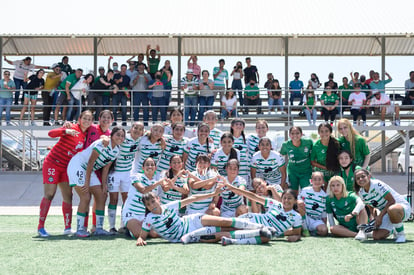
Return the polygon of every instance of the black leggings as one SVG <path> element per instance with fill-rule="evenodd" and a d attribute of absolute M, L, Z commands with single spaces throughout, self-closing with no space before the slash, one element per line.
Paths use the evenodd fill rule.
<path fill-rule="evenodd" d="M 365 122 L 366 120 L 366 109 L 364 108 L 362 109 L 351 109 L 351 113 L 353 116 L 353 121 L 356 122 L 358 118 L 359 115 L 361 115 L 363 121 Z"/>
<path fill-rule="evenodd" d="M 324 119 L 326 122 L 330 119 L 331 122 L 335 121 L 336 116 L 337 112 L 337 111 L 336 107 L 334 110 L 328 110 L 324 108 L 322 110 L 323 117 L 324 115 Z"/>

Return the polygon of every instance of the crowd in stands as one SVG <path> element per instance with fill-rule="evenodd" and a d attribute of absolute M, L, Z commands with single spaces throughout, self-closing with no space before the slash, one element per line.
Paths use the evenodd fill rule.
<path fill-rule="evenodd" d="M 139 121 L 142 108 L 144 126 L 149 124 L 151 110 L 152 121 L 166 121 L 172 95 L 172 83 L 173 71 L 169 60 L 165 60 L 162 66 L 160 47 L 151 48 L 148 44 L 146 54 L 139 54 L 136 61 L 134 55 L 121 65 L 109 56 L 107 67 L 99 66 L 97 76 L 84 72 L 81 68 L 73 69 L 69 63 L 69 58 L 65 55 L 61 61 L 49 67 L 32 64 L 31 57 L 13 61 L 4 56 L 4 60 L 15 68 L 12 78 L 9 71 L 4 71 L 0 86 L 0 120 L 5 110 L 7 125 L 11 125 L 11 105 L 22 105 L 19 123 L 22 124 L 30 102 L 30 123 L 34 126 L 35 106 L 40 91 L 44 107 L 42 123 L 46 126 L 53 124 L 59 125 L 63 121 L 76 121 L 80 114 L 79 106 L 87 105 L 93 107 L 96 121 L 100 112 L 104 106 L 110 106 L 115 116 L 114 126 L 120 114 L 122 126 L 127 124 L 127 103 L 131 100 L 133 121 Z M 285 102 L 284 91 L 272 73 L 268 73 L 264 85 L 260 85 L 259 69 L 252 62 L 250 57 L 245 58 L 245 68 L 241 60 L 237 62 L 230 73 L 225 67 L 225 59 L 220 59 L 212 71 L 200 68 L 197 56 L 189 56 L 186 73 L 179 83 L 184 105 L 184 117 L 187 124 L 192 126 L 203 120 L 204 112 L 213 109 L 214 102 L 219 101 L 221 118 L 231 118 L 248 114 L 254 110 L 258 114 L 263 114 L 262 100 L 268 100 L 267 113 L 286 113 L 297 99 L 303 108 L 299 114 L 306 117 L 310 125 L 314 125 L 319 112 L 324 120 L 332 123 L 338 114 L 349 110 L 356 125 L 360 116 L 364 126 L 367 113 L 381 114 L 381 125 L 385 125 L 385 114 L 396 113 L 394 125 L 399 125 L 399 109 L 385 92 L 385 85 L 392 81 L 391 75 L 386 74 L 387 80 L 380 80 L 380 73 L 370 70 L 369 78 L 356 72 L 342 78 L 342 86 L 335 82 L 333 73 L 328 74 L 328 81 L 322 83 L 314 72 L 306 83 L 300 80 L 300 73 L 295 71 L 293 80 L 288 83 L 289 101 Z M 405 92 L 403 104 L 414 105 L 414 70 L 405 84 Z M 263 98 L 262 88 L 267 92 L 267 97 Z M 44 69 L 52 69 L 46 75 Z"/>

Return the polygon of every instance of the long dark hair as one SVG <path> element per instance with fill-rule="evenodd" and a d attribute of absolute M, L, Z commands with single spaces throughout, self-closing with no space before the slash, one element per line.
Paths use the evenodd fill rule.
<path fill-rule="evenodd" d="M 284 191 L 283 192 L 281 196 L 282 199 L 284 195 L 288 194 L 292 195 L 295 199 L 296 201 L 297 199 L 296 191 L 293 191 L 295 190 L 288 188 L 290 189 L 288 189 Z M 296 202 L 293 206 L 293 210 L 297 211 L 298 207 Z"/>
<path fill-rule="evenodd" d="M 360 191 L 361 187 L 361 186 L 358 185 L 356 179 L 356 175 L 357 173 L 362 171 L 367 177 L 371 176 L 371 174 L 368 170 L 363 168 L 359 168 L 354 171 L 354 187 L 355 193 L 358 193 Z"/>
<path fill-rule="evenodd" d="M 328 146 L 326 154 L 326 160 L 325 158 L 326 164 L 326 168 L 330 171 L 339 171 L 340 167 L 338 159 L 338 155 L 340 150 L 340 145 L 337 139 L 332 136 L 333 129 L 329 122 L 322 122 L 318 127 L 318 133 L 322 127 L 326 127 L 329 131 L 331 135 L 329 139 Z"/>
<path fill-rule="evenodd" d="M 244 127 L 245 125 L 245 121 L 243 119 L 239 118 L 234 118 L 231 122 L 231 124 L 230 131 L 233 136 L 234 136 L 234 132 L 232 128 L 232 125 L 233 127 L 235 123 L 239 122 L 243 124 Z M 242 130 L 241 134 L 243 138 L 243 143 L 246 144 L 246 140 L 244 130 Z"/>
<path fill-rule="evenodd" d="M 174 158 L 179 158 L 182 162 L 182 157 L 179 155 L 176 154 L 174 155 L 170 158 L 170 167 L 167 173 L 167 178 L 170 179 L 174 178 L 174 174 L 172 169 L 171 164 Z"/>
<path fill-rule="evenodd" d="M 145 215 L 148 215 L 146 214 L 150 213 L 150 211 L 146 206 L 146 202 L 151 200 L 153 199 L 157 199 L 157 197 L 153 192 L 150 192 L 143 194 L 141 198 L 143 205 L 144 203 L 145 209 Z"/>
<path fill-rule="evenodd" d="M 233 133 L 228 132 L 224 132 L 226 133 L 223 133 L 220 139 L 220 143 L 224 138 L 230 138 L 233 142 L 234 144 L 234 138 L 232 134 Z M 237 152 L 235 148 L 234 150 L 233 146 L 230 151 L 230 154 L 228 160 L 229 162 L 232 159 L 236 159 L 237 161 Z"/>
<path fill-rule="evenodd" d="M 198 126 L 197 130 L 199 131 L 202 127 L 207 127 L 210 132 L 210 128 L 208 124 L 203 122 L 201 122 Z M 207 137 L 206 140 L 207 153 L 210 153 L 209 142 L 209 137 Z M 198 140 L 198 137 L 197 138 Z"/>

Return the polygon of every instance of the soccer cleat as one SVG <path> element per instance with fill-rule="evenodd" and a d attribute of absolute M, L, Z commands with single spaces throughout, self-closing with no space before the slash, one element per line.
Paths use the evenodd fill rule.
<path fill-rule="evenodd" d="M 375 224 L 375 220 L 370 221 L 369 223 L 365 224 L 361 224 L 357 226 L 357 229 L 360 230 L 364 230 L 365 233 L 367 233 L 371 232 L 376 229 Z"/>
<path fill-rule="evenodd" d="M 272 232 L 267 228 L 269 227 L 265 227 L 261 228 L 259 232 L 260 232 L 260 236 L 263 237 L 264 237 L 270 240 L 272 237 Z"/>
<path fill-rule="evenodd" d="M 360 229 L 358 233 L 355 237 L 354 239 L 356 240 L 363 241 L 367 239 L 366 233 L 365 233 L 364 229 Z"/>
<path fill-rule="evenodd" d="M 118 234 L 118 231 L 114 228 L 112 228 L 108 231 L 114 235 Z"/>
<path fill-rule="evenodd" d="M 187 234 L 186 234 L 181 237 L 181 241 L 183 244 L 194 243 L 198 242 L 200 241 L 200 237 L 198 236 L 194 236 L 193 234 L 189 233 Z"/>
<path fill-rule="evenodd" d="M 230 245 L 234 243 L 233 240 L 234 239 L 228 238 L 223 236 L 221 239 L 221 243 L 223 247 L 224 246 Z"/>
<path fill-rule="evenodd" d="M 78 230 L 75 234 L 76 236 L 81 238 L 85 238 L 90 236 L 90 233 L 88 231 L 81 229 L 83 230 Z"/>
<path fill-rule="evenodd" d="M 71 229 L 72 228 L 68 228 L 63 231 L 63 235 L 72 235 L 73 233 Z"/>
<path fill-rule="evenodd" d="M 403 232 L 399 232 L 398 234 L 397 232 L 397 237 L 395 241 L 397 243 L 404 243 L 406 242 L 405 233 Z"/>
<path fill-rule="evenodd" d="M 110 236 L 115 234 L 111 232 L 109 232 L 101 228 L 96 228 L 96 229 L 93 234 L 95 236 Z"/>
<path fill-rule="evenodd" d="M 39 230 L 38 228 L 38 235 L 41 237 L 50 237 L 50 236 L 44 228 L 40 228 Z"/>
<path fill-rule="evenodd" d="M 310 234 L 309 230 L 305 229 L 303 230 L 302 231 L 302 236 L 305 237 L 310 237 L 311 234 Z"/>
<path fill-rule="evenodd" d="M 272 227 L 266 227 L 271 233 L 273 238 L 274 238 L 278 237 L 278 233 L 276 229 Z"/>

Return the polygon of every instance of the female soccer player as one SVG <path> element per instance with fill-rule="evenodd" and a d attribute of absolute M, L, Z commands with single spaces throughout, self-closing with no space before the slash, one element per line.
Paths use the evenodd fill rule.
<path fill-rule="evenodd" d="M 315 171 L 320 171 L 323 173 L 325 182 L 328 182 L 335 172 L 339 170 L 339 165 L 337 156 L 340 148 L 339 143 L 336 138 L 332 136 L 332 127 L 329 123 L 325 122 L 318 125 L 318 133 L 320 137 L 313 145 L 312 149 L 311 158 L 311 163 Z"/>
<path fill-rule="evenodd" d="M 91 195 L 93 195 L 96 203 L 96 212 L 97 221 L 95 235 L 108 235 L 109 233 L 103 229 L 105 207 L 105 203 L 107 196 L 107 176 L 112 163 L 120 153 L 119 145 L 122 144 L 125 138 L 125 130 L 116 126 L 112 131 L 110 141 L 108 146 L 104 147 L 102 140 L 97 140 L 89 147 L 77 155 L 70 161 L 67 169 L 70 182 L 70 186 L 74 187 L 80 198 L 80 202 L 78 207 L 77 220 L 77 230 L 76 235 L 79 237 L 87 237 L 90 236 L 84 226 L 86 214 L 90 203 Z M 97 175 L 93 172 L 102 168 L 102 185 Z"/>
<path fill-rule="evenodd" d="M 346 187 L 347 191 L 355 191 L 354 188 L 354 171 L 359 168 L 361 168 L 362 167 L 358 166 L 354 163 L 353 164 L 353 159 L 352 155 L 349 151 L 343 150 L 341 151 L 340 151 L 338 155 L 338 159 L 340 166 L 340 170 L 337 174 L 342 177 L 344 180 Z"/>
<path fill-rule="evenodd" d="M 160 124 L 156 124 L 151 127 L 151 131 L 147 133 L 140 139 L 137 152 L 136 152 L 133 166 L 132 171 L 133 174 L 140 173 L 142 170 L 142 165 L 145 159 L 149 157 L 153 158 L 156 164 L 158 162 L 161 156 L 162 152 L 165 147 L 165 141 L 163 137 L 164 131 L 164 127 Z"/>
<path fill-rule="evenodd" d="M 223 133 L 222 131 L 216 128 L 216 124 L 218 120 L 217 114 L 213 110 L 209 110 L 204 113 L 203 120 L 204 123 L 208 124 L 210 131 L 209 137 L 212 138 L 214 145 L 214 146 L 216 149 L 220 147 L 220 139 Z"/>
<path fill-rule="evenodd" d="M 281 197 L 279 196 L 283 193 L 283 189 L 278 185 L 267 185 L 267 184 L 263 179 L 259 178 L 254 178 L 252 181 L 253 192 L 259 196 L 266 198 L 269 198 L 281 202 Z M 248 205 L 251 207 L 250 212 L 255 213 L 264 213 L 268 211 L 268 207 L 265 207 L 257 202 L 248 200 Z"/>
<path fill-rule="evenodd" d="M 213 169 L 210 169 L 210 165 L 211 161 L 209 156 L 205 154 L 198 154 L 196 161 L 196 170 L 188 174 L 188 182 L 190 189 L 190 195 L 206 194 L 212 192 L 216 189 L 217 183 L 219 176 Z M 220 210 L 216 206 L 217 200 L 218 202 L 218 197 L 212 198 L 210 197 L 204 200 L 189 204 L 187 210 L 187 214 L 204 213 L 211 215 L 220 216 Z"/>
<path fill-rule="evenodd" d="M 255 153 L 259 151 L 259 139 L 266 136 L 269 129 L 267 122 L 264 120 L 260 119 L 256 122 L 255 131 L 256 129 L 256 134 L 252 134 L 248 135 L 246 141 L 248 148 L 249 155 L 249 159 L 251 159 Z M 276 150 L 276 144 L 272 141 L 271 145 L 272 145 L 271 151 L 272 150 Z"/>
<path fill-rule="evenodd" d="M 196 159 L 199 154 L 206 154 L 210 155 L 213 151 L 215 147 L 209 140 L 209 136 L 210 130 L 209 126 L 205 123 L 199 123 L 197 131 L 197 137 L 193 138 L 188 141 L 183 154 L 183 160 L 185 164 L 185 169 L 191 172 L 195 171 L 196 163 Z"/>
<path fill-rule="evenodd" d="M 250 167 L 251 169 L 251 178 L 259 177 L 264 179 L 268 185 L 280 185 L 283 189 L 287 189 L 286 178 L 286 169 L 285 160 L 278 152 L 271 150 L 272 147 L 270 138 L 266 137 L 261 137 L 259 143 L 259 147 L 260 151 L 255 153 L 252 158 Z"/>
<path fill-rule="evenodd" d="M 289 133 L 290 140 L 284 142 L 280 150 L 280 154 L 288 158 L 288 166 L 287 168 L 290 185 L 290 188 L 298 192 L 299 186 L 302 188 L 309 186 L 309 181 L 311 177 L 312 172 L 311 161 L 311 153 L 313 145 L 312 140 L 303 137 L 302 129 L 298 126 L 294 126 L 290 128 Z"/>
<path fill-rule="evenodd" d="M 239 216 L 248 212 L 247 208 L 243 201 L 243 197 L 235 194 L 232 191 L 226 190 L 221 193 L 222 201 L 220 212 L 222 217 L 234 217 Z M 242 177 L 238 175 L 239 171 L 239 161 L 236 159 L 230 159 L 225 166 L 227 176 L 223 180 L 231 185 L 239 188 L 245 190 L 246 186 L 246 182 Z"/>
<path fill-rule="evenodd" d="M 64 127 L 51 130 L 48 135 L 53 138 L 61 137 L 55 146 L 54 146 L 45 159 L 42 170 L 44 187 L 44 196 L 40 204 L 40 211 L 38 227 L 38 234 L 42 237 L 48 237 L 49 235 L 44 228 L 45 221 L 52 201 L 56 193 L 58 184 L 62 194 L 63 199 L 62 206 L 62 210 L 64 218 L 64 223 L 65 227 L 64 234 L 71 234 L 72 210 L 72 189 L 69 185 L 68 175 L 66 169 L 71 158 L 83 149 L 85 141 L 86 133 L 93 120 L 92 112 L 84 110 L 79 118 L 79 124 L 71 124 L 71 128 Z"/>
<path fill-rule="evenodd" d="M 165 170 L 169 169 L 170 165 L 170 161 L 172 156 L 177 155 L 182 156 L 184 152 L 185 147 L 188 141 L 187 137 L 184 137 L 185 129 L 185 124 L 181 122 L 177 122 L 172 125 L 172 136 L 168 136 L 164 134 L 165 144 L 165 149 L 163 150 L 157 166 L 157 172 L 160 173 Z"/>
<path fill-rule="evenodd" d="M 165 131 L 163 132 L 167 135 L 173 135 L 173 132 L 172 125 L 176 123 L 183 123 L 183 121 L 184 115 L 182 110 L 178 107 L 171 109 L 169 116 L 170 118 L 170 123 L 164 123 Z M 184 135 L 185 137 L 190 139 L 191 138 L 196 137 L 196 133 L 195 129 L 187 127 L 186 126 Z"/>
<path fill-rule="evenodd" d="M 333 235 L 343 237 L 353 237 L 358 240 L 362 240 L 366 238 L 365 233 L 360 229 L 358 233 L 357 225 L 366 224 L 368 219 L 367 214 L 365 210 L 363 201 L 353 192 L 347 192 L 344 180 L 339 176 L 333 176 L 328 183 L 328 196 L 326 202 L 326 210 L 330 227 L 330 230 Z M 334 216 L 338 223 L 338 225 L 335 224 Z"/>
<path fill-rule="evenodd" d="M 348 119 L 340 119 L 338 122 L 338 128 L 339 132 L 342 136 L 338 139 L 342 150 L 346 150 L 352 153 L 354 159 L 354 163 L 360 166 L 364 169 L 368 167 L 370 159 L 370 151 L 366 141 L 353 127 L 351 123 Z"/>
<path fill-rule="evenodd" d="M 183 195 L 188 195 L 190 191 L 188 185 L 188 176 L 187 171 L 183 169 L 183 163 L 181 155 L 173 155 L 170 159 L 170 168 L 167 170 L 163 170 L 160 175 L 161 178 L 167 178 L 160 187 L 158 193 L 162 204 L 166 204 L 170 202 L 182 199 Z"/>
<path fill-rule="evenodd" d="M 225 132 L 221 137 L 220 142 L 221 146 L 213 155 L 211 161 L 211 165 L 220 175 L 225 176 L 227 175 L 226 166 L 227 162 L 232 159 L 235 159 L 239 161 L 240 157 L 240 153 L 237 149 L 233 148 L 234 143 L 234 139 L 233 135 L 229 132 Z"/>
<path fill-rule="evenodd" d="M 114 118 L 113 113 L 109 110 L 102 110 L 99 115 L 99 124 L 92 124 L 90 128 L 88 129 L 86 141 L 84 148 L 85 149 L 91 145 L 94 142 L 104 135 L 109 137 L 111 133 L 110 127 L 112 123 Z M 64 124 L 67 125 L 67 123 Z"/>
<path fill-rule="evenodd" d="M 142 196 L 145 194 L 157 190 L 155 189 L 163 183 L 164 179 L 160 180 L 158 175 L 156 173 L 156 164 L 153 158 L 149 157 L 144 160 L 142 168 L 143 173 L 136 173 L 131 175 L 131 179 L 132 183 L 128 192 L 128 196 L 126 201 L 122 210 L 122 219 L 130 233 L 132 237 L 137 238 L 139 237 L 141 231 L 142 223 L 145 217 L 145 207 L 142 200 Z M 157 235 L 151 235 L 155 237 Z"/>
<path fill-rule="evenodd" d="M 316 234 L 320 236 L 327 236 L 328 232 L 328 229 L 326 225 L 326 199 L 327 195 L 323 189 L 324 181 L 323 173 L 319 171 L 312 173 L 311 186 L 306 187 L 302 189 L 299 196 L 299 200 L 304 203 L 305 209 L 305 214 L 306 215 L 302 216 L 303 221 L 302 225 L 303 229 L 303 236 L 309 236 L 309 230 L 312 234 Z"/>
<path fill-rule="evenodd" d="M 359 169 L 355 171 L 355 189 L 358 194 L 366 205 L 370 208 L 372 215 L 375 220 L 375 225 L 376 229 L 373 232 L 373 236 L 374 240 L 386 239 L 393 231 L 396 238 L 395 243 L 401 243 L 406 242 L 403 223 L 405 221 L 410 217 L 411 211 L 410 204 L 403 197 L 387 184 L 377 179 L 373 179 L 369 171 L 365 169 Z M 374 209 L 380 210 L 379 215 Z"/>
<path fill-rule="evenodd" d="M 230 131 L 234 138 L 234 143 L 233 147 L 240 151 L 240 156 L 240 160 L 239 158 L 240 164 L 239 175 L 243 177 L 246 181 L 248 191 L 252 189 L 251 184 L 250 174 L 248 154 L 248 147 L 244 131 L 245 127 L 245 121 L 240 118 L 236 118 L 231 121 L 231 126 Z"/>
<path fill-rule="evenodd" d="M 130 174 L 136 151 L 138 150 L 139 140 L 144 131 L 144 125 L 140 122 L 134 122 L 130 130 L 120 148 L 120 153 L 116 159 L 114 169 L 108 176 L 108 189 L 110 200 L 109 198 L 108 211 L 108 219 L 111 233 L 118 233 L 115 228 L 116 218 L 116 212 L 118 201 L 118 193 L 121 192 L 122 202 L 125 203 L 131 182 Z"/>

